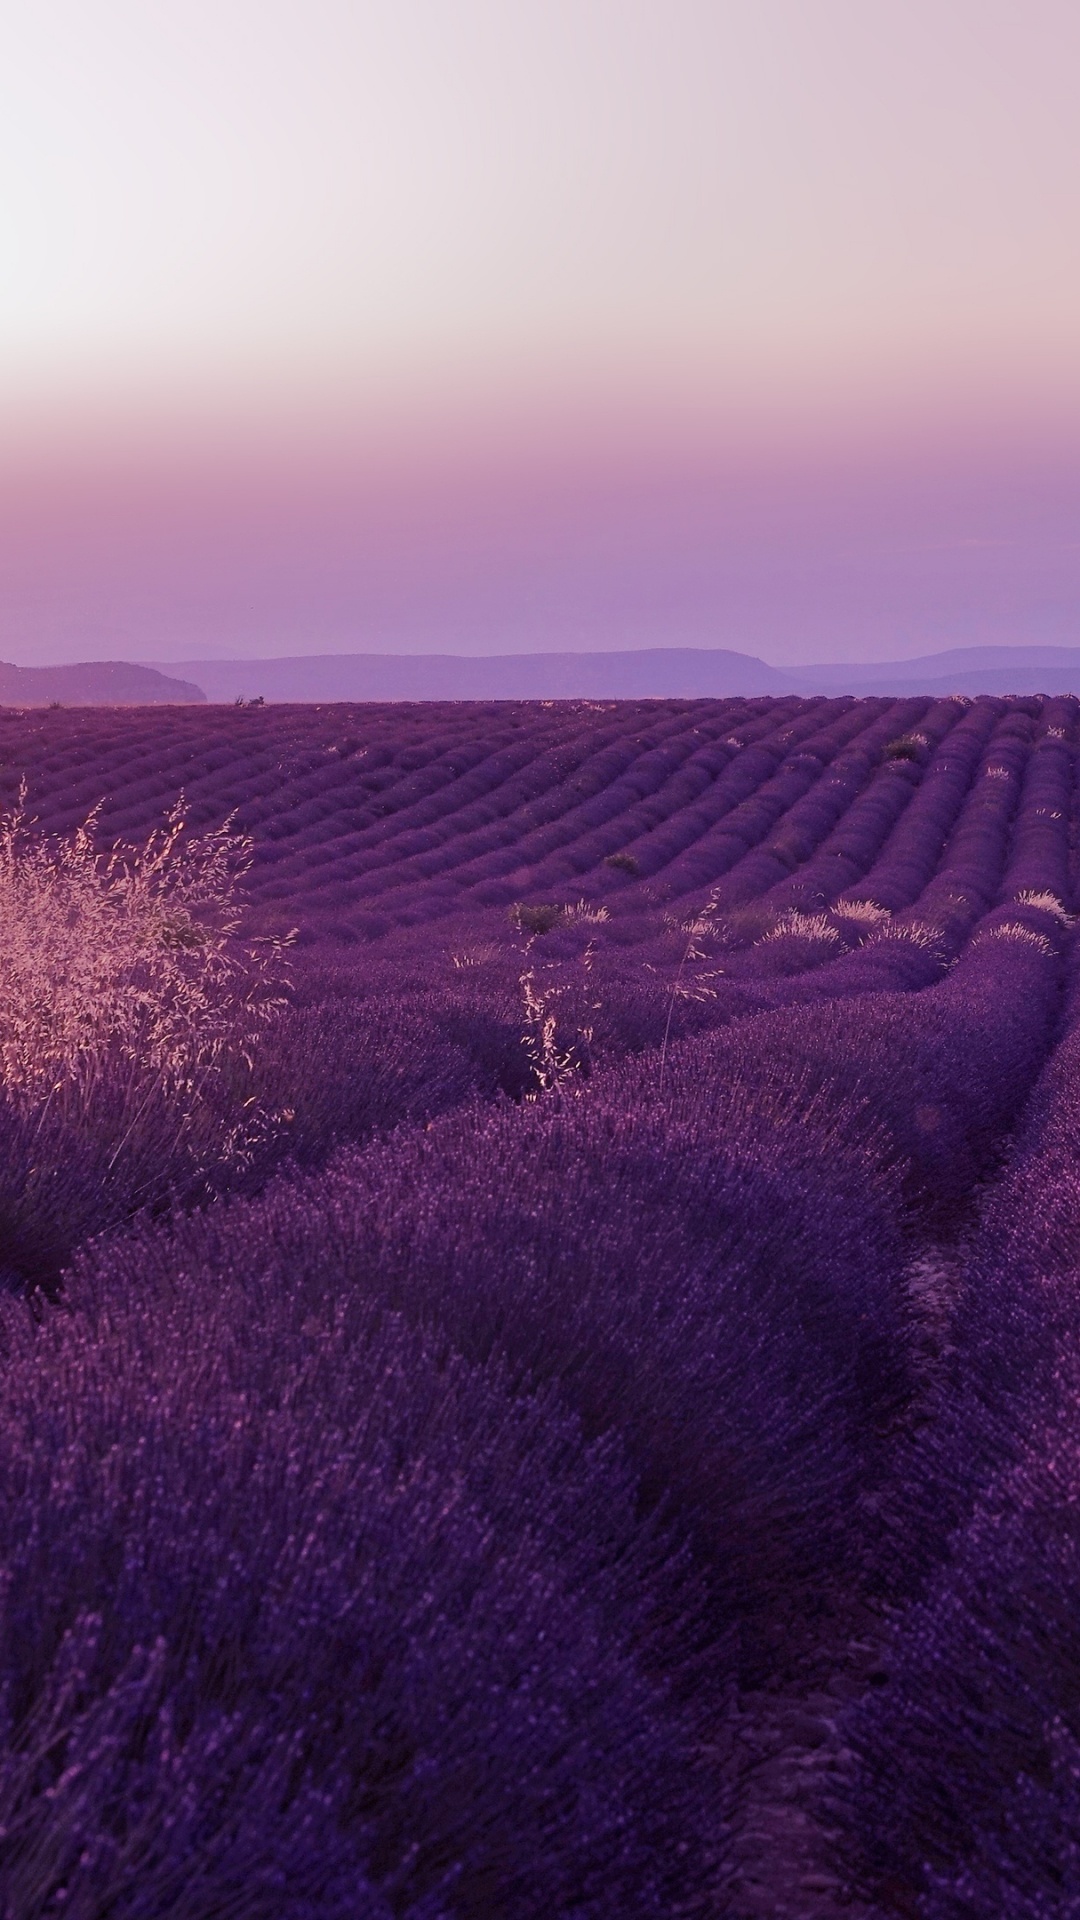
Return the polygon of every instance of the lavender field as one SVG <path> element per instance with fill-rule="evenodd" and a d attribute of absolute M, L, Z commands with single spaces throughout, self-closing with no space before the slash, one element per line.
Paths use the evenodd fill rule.
<path fill-rule="evenodd" d="M 925 1916 L 925 1920 L 1080 1917 L 1080 957 L 1080 700 L 1066 696 L 0 710 L 1 1073 L 0 1917 L 11 1920 L 627 1920 L 639 1916 Z"/>

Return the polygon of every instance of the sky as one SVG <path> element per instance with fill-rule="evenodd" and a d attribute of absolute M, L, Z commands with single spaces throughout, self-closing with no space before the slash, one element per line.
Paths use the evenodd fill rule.
<path fill-rule="evenodd" d="M 1080 10 L 1073 0 L 183 0 L 9 0 L 0 29 L 0 657 L 24 662 L 118 656 L 162 660 L 329 651 L 508 651 L 674 644 L 735 646 L 777 662 L 895 657 L 981 641 L 1080 643 Z"/>

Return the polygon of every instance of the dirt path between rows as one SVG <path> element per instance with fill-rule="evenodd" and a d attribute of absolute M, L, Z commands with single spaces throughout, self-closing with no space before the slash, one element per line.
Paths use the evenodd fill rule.
<path fill-rule="evenodd" d="M 726 1920 L 867 1920 L 889 1920 L 885 1910 L 854 1891 L 840 1856 L 836 1807 L 850 1781 L 854 1762 L 839 1723 L 846 1709 L 869 1692 L 880 1669 L 888 1627 L 884 1613 L 856 1603 L 844 1621 L 835 1623 L 833 1636 L 823 1641 L 805 1677 L 786 1686 L 742 1694 L 736 1710 L 734 1739 L 748 1770 L 731 1829 L 730 1850 L 734 1871 L 721 1908 Z M 908 1270 L 907 1279 L 920 1330 L 917 1363 L 928 1393 L 948 1339 L 960 1283 L 961 1265 L 957 1245 L 925 1245 Z M 906 1430 L 920 1419 L 921 1403 L 908 1409 Z"/>
<path fill-rule="evenodd" d="M 844 1746 L 837 1722 L 845 1705 L 865 1692 L 880 1655 L 877 1636 L 853 1639 L 836 1651 L 834 1667 L 819 1690 L 748 1693 L 740 1699 L 736 1717 L 736 1739 L 748 1764 L 748 1776 L 733 1825 L 731 1852 L 736 1871 L 725 1900 L 725 1913 L 738 1920 L 881 1920 L 881 1910 L 859 1898 L 845 1881 L 835 1845 L 837 1831 L 830 1808 L 847 1783 L 853 1756 Z"/>

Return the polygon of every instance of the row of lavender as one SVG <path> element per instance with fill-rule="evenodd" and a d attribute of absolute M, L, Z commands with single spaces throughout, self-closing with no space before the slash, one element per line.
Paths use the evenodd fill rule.
<path fill-rule="evenodd" d="M 185 791 L 196 823 L 216 824 L 232 809 L 257 846 L 252 885 L 267 926 L 301 918 L 307 935 L 368 936 L 522 902 L 571 904 L 583 896 L 632 934 L 633 922 L 716 895 L 730 908 L 762 897 L 814 911 L 854 888 L 874 887 L 882 859 L 893 891 L 926 883 L 964 789 L 993 771 L 984 751 L 997 738 L 1012 780 L 1047 733 L 1070 725 L 1067 701 L 814 700 L 300 709 L 162 711 L 153 715 L 0 714 L 0 802 L 26 780 L 29 805 L 45 831 L 67 831 L 102 800 L 102 832 L 137 839 Z M 905 818 L 926 787 L 938 802 L 916 808 L 905 836 Z"/>
<path fill-rule="evenodd" d="M 863 1884 L 912 1901 L 933 1920 L 1042 1920 L 1080 1912 L 1080 1538 L 1076 1522 L 1080 1467 L 1080 1379 L 1077 1306 L 1080 1224 L 1080 993 L 1074 950 L 1061 1038 L 1034 1089 L 1002 1178 L 991 1190 L 953 1276 L 952 1324 L 926 1428 L 911 1448 L 892 1537 L 905 1555 L 913 1596 L 883 1646 L 877 1693 L 853 1711 L 843 1732 L 859 1762 L 839 1812 Z"/>
<path fill-rule="evenodd" d="M 579 897 L 543 874 L 540 918 L 502 906 L 450 920 L 441 950 L 422 923 L 348 962 L 316 950 L 259 1071 L 261 1096 L 294 1112 L 231 1198 L 81 1248 L 52 1306 L 9 1298 L 4 1312 L 1 1874 L 7 1916 L 313 1916 L 615 1915 L 734 1911 L 731 1821 L 745 1782 L 731 1706 L 739 1687 L 796 1682 L 830 1628 L 869 1605 L 907 1603 L 873 1701 L 852 1712 L 851 1868 L 888 1908 L 947 1913 L 1046 1912 L 1071 1871 L 1070 1639 L 1038 1612 L 1047 1591 L 1069 1608 L 1070 1243 L 1073 1135 L 1067 914 L 1077 819 L 1075 702 L 930 704 L 870 704 L 759 715 L 780 759 L 755 776 L 753 837 L 738 854 L 714 821 L 663 862 L 687 911 L 673 916 L 625 869 Z M 17 1212 L 19 1152 L 53 1157 L 67 1209 L 42 1266 L 126 1210 L 122 1157 L 105 1180 L 45 1128 L 11 1154 L 5 1213 Z M 964 1285 L 935 1320 L 910 1278 L 943 1245 Z M 1019 1145 L 978 1226 L 978 1200 L 1022 1114 Z M 981 1772 L 972 1762 L 972 1710 L 994 1731 Z M 22 1221 L 21 1271 L 33 1280 L 32 1222 Z"/>

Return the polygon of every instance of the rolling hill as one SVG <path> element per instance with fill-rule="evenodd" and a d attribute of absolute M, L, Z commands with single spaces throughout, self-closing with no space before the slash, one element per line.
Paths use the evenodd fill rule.
<path fill-rule="evenodd" d="M 62 666 L 27 667 L 0 661 L 0 705 L 20 707 L 51 706 L 183 704 L 204 703 L 207 697 L 201 687 L 186 680 L 172 678 L 157 669 L 122 661 L 95 661 Z"/>

